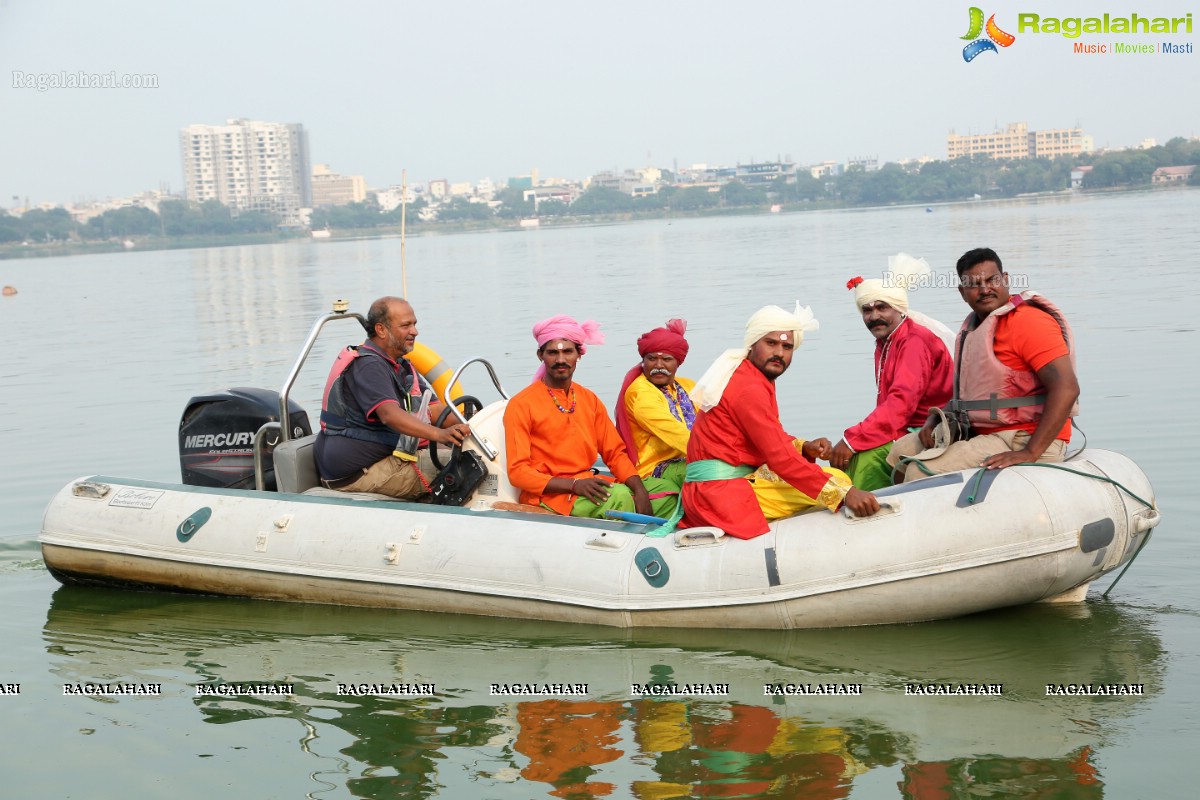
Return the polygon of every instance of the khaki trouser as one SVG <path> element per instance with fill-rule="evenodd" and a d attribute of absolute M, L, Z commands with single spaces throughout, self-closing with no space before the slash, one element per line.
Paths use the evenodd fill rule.
<path fill-rule="evenodd" d="M 406 461 L 390 455 L 376 462 L 364 470 L 362 477 L 350 484 L 339 488 L 342 492 L 365 492 L 383 494 L 400 499 L 413 500 L 429 494 L 427 484 L 438 474 L 427 449 L 418 450 L 418 458 L 416 462 Z M 421 477 L 416 473 L 419 466 Z"/>
<path fill-rule="evenodd" d="M 989 457 L 998 453 L 1023 449 L 1031 435 L 1027 431 L 1010 430 L 978 435 L 968 440 L 953 443 L 941 455 L 922 461 L 930 472 L 937 474 L 977 468 Z M 903 436 L 893 444 L 887 460 L 894 469 L 900 457 L 917 455 L 925 449 L 919 440 L 919 431 Z M 1037 461 L 1043 462 L 1063 462 L 1067 442 L 1056 438 Z M 914 462 L 909 462 L 904 474 L 904 481 L 916 480 L 929 474 Z"/>

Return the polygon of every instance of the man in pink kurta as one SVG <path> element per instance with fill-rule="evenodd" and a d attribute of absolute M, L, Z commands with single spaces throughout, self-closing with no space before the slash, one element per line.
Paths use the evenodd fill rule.
<path fill-rule="evenodd" d="M 834 447 L 830 460 L 831 466 L 846 470 L 856 487 L 871 491 L 892 485 L 891 469 L 886 460 L 893 442 L 924 423 L 931 408 L 943 406 L 951 396 L 953 387 L 953 362 L 943 338 L 952 339 L 953 333 L 941 323 L 908 307 L 908 290 L 931 272 L 927 262 L 902 253 L 889 258 L 889 270 L 883 280 L 855 278 L 846 284 L 855 294 L 855 305 L 868 329 L 875 338 L 874 372 L 877 388 L 876 407 L 864 420 L 846 429 L 841 440 Z"/>
<path fill-rule="evenodd" d="M 943 406 L 952 394 L 953 368 L 949 352 L 940 338 L 927 328 L 905 317 L 887 340 L 876 341 L 874 361 L 878 381 L 876 407 L 865 419 L 845 430 L 845 440 L 858 453 L 894 441 L 914 427 L 923 426 L 930 408 Z"/>

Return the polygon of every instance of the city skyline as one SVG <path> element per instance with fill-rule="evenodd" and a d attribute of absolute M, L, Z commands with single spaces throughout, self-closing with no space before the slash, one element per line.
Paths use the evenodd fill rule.
<path fill-rule="evenodd" d="M 187 10 L 139 0 L 119 0 L 100 6 L 0 2 L 0 150 L 8 156 L 0 177 L 0 207 L 15 197 L 35 205 L 130 195 L 166 184 L 174 193 L 183 190 L 177 133 L 191 124 L 217 125 L 232 117 L 300 123 L 310 135 L 312 160 L 380 187 L 398 183 L 404 170 L 410 182 L 479 180 L 529 174 L 582 177 L 606 170 L 791 159 L 801 165 L 871 154 L 883 162 L 946 155 L 946 134 L 984 133 L 1023 120 L 1032 129 L 1082 127 L 1098 148 L 1136 147 L 1143 139 L 1200 135 L 1200 114 L 1178 92 L 1200 77 L 1200 54 L 1080 55 L 1071 45 L 1089 39 L 1018 31 L 1015 10 L 983 7 L 1017 37 L 1013 45 L 963 61 L 969 3 L 915 10 L 867 0 L 833 8 L 794 8 L 765 3 L 610 3 L 584 8 L 533 0 L 514 9 L 481 2 L 451 2 L 440 5 L 353 3 L 334 12 L 315 2 L 242 6 L 221 0 Z M 28 88 L 32 76 L 153 76 L 157 88 Z M 1139 15 L 1179 17 L 1185 6 L 1156 0 L 1138 5 Z M 1036 5 L 1042 16 L 1082 13 L 1064 0 Z M 1131 41 L 1195 40 L 1190 34 L 1125 36 Z"/>

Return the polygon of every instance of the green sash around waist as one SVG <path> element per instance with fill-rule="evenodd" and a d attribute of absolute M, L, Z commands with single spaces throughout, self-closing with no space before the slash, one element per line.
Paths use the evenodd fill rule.
<path fill-rule="evenodd" d="M 757 468 L 746 465 L 735 465 L 716 459 L 707 459 L 687 463 L 684 483 L 703 482 L 741 478 L 748 476 Z M 669 519 L 662 525 L 649 531 L 645 535 L 649 537 L 665 537 L 672 532 L 684 514 L 683 495 L 681 491 L 675 510 Z"/>

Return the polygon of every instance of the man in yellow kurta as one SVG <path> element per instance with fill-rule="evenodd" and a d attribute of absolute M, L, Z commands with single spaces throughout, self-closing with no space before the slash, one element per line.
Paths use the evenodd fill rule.
<path fill-rule="evenodd" d="M 695 381 L 675 375 L 686 358 L 690 346 L 685 337 L 686 321 L 672 318 L 665 327 L 656 328 L 640 336 L 637 343 L 642 361 L 627 372 L 615 406 L 616 426 L 639 473 L 643 478 L 656 477 L 666 479 L 677 488 L 682 486 L 685 469 L 687 443 L 696 412 L 689 395 Z"/>
<path fill-rule="evenodd" d="M 689 346 L 684 336 L 686 325 L 685 320 L 671 319 L 666 326 L 649 331 L 638 339 L 638 349 L 643 361 L 627 373 L 615 407 L 616 426 L 639 473 L 645 479 L 660 477 L 677 487 L 682 487 L 686 470 L 687 447 L 698 410 L 692 399 L 696 381 L 677 376 L 676 372 L 687 356 Z M 753 488 L 761 509 L 768 520 L 790 516 L 818 505 L 817 501 L 796 489 L 763 466 L 754 476 Z M 794 446 L 806 459 L 828 458 L 831 446 L 826 438 L 807 442 L 795 439 Z M 825 468 L 827 473 L 850 482 L 841 471 Z"/>

